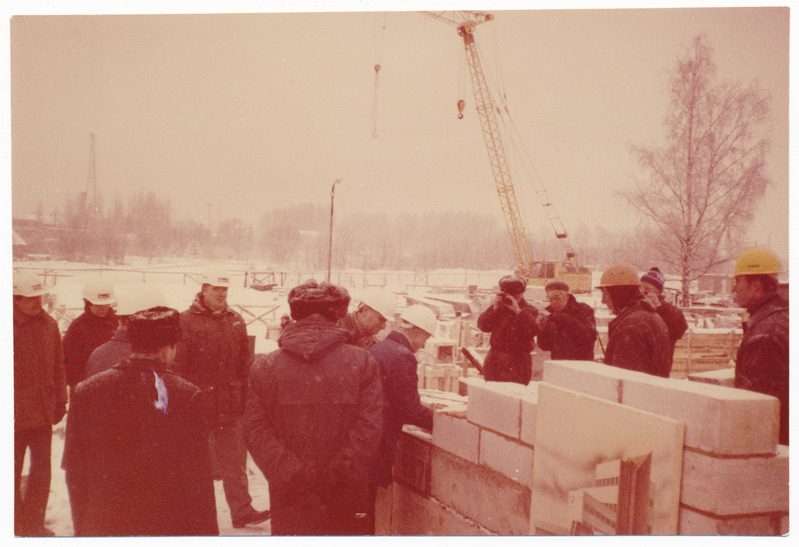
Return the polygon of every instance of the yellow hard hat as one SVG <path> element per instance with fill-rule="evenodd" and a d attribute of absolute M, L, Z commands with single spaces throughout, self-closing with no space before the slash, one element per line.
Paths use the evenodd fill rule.
<path fill-rule="evenodd" d="M 631 267 L 625 264 L 615 264 L 606 269 L 601 278 L 600 283 L 596 288 L 601 288 L 615 286 L 639 286 L 641 285 L 638 273 Z"/>
<path fill-rule="evenodd" d="M 781 263 L 775 253 L 770 250 L 761 248 L 754 248 L 743 252 L 738 258 L 735 264 L 733 277 L 744 275 L 775 275 L 782 272 Z"/>

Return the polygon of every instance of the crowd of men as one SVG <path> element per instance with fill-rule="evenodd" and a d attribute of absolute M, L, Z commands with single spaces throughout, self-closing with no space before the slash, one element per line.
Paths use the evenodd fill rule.
<path fill-rule="evenodd" d="M 52 536 L 44 522 L 50 484 L 52 426 L 64 418 L 69 400 L 63 461 L 76 536 L 211 535 L 219 534 L 213 482 L 221 479 L 234 528 L 270 520 L 273 535 L 374 535 L 377 491 L 390 483 L 398 438 L 405 423 L 433 430 L 433 411 L 420 402 L 416 354 L 437 331 L 437 317 L 427 306 L 413 305 L 396 314 L 394 294 L 370 289 L 351 313 L 349 292 L 342 287 L 312 280 L 294 287 L 288 294 L 290 317 L 282 317 L 278 349 L 255 359 L 243 318 L 226 304 L 230 275 L 217 267 L 206 271 L 193 303 L 182 312 L 167 306 L 162 290 L 146 285 L 117 297 L 112 286 L 100 278 L 87 282 L 83 291 L 85 309 L 61 337 L 56 321 L 42 308 L 42 298 L 48 291 L 34 273 L 14 272 L 15 535 Z M 490 334 L 490 347 L 483 365 L 484 380 L 529 384 L 532 372 L 531 353 L 536 344 L 554 359 L 594 361 L 597 330 L 593 307 L 576 300 L 567 283 L 556 279 L 545 286 L 548 305 L 542 312 L 525 300 L 526 279 L 515 274 L 501 278 L 497 294 L 476 321 L 479 329 Z M 630 265 L 618 264 L 606 269 L 597 288 L 614 316 L 608 326 L 608 341 L 600 360 L 605 364 L 664 377 L 670 376 L 675 344 L 688 329 L 682 312 L 663 298 L 665 278 L 657 267 L 640 277 Z M 780 443 L 788 445 L 788 302 L 777 293 L 780 262 L 770 250 L 754 249 L 743 253 L 735 264 L 733 293 L 749 314 L 736 363 L 735 386 L 772 395 L 781 400 Z M 247 452 L 269 482 L 270 510 L 255 510 L 247 487 Z M 31 460 L 24 489 L 21 478 L 26 452 Z M 377 336 L 390 324 L 392 328 L 382 340 Z"/>

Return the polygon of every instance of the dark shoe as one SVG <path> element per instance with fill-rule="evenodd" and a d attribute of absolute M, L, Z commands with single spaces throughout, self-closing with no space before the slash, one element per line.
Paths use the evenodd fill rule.
<path fill-rule="evenodd" d="M 251 506 L 243 516 L 233 519 L 232 522 L 234 528 L 242 528 L 250 524 L 258 524 L 264 522 L 270 518 L 271 514 L 270 510 L 257 511 L 253 508 Z"/>

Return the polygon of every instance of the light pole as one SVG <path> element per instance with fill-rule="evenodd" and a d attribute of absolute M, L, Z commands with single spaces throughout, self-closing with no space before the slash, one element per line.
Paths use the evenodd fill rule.
<path fill-rule="evenodd" d="M 341 178 L 335 180 L 331 188 L 331 194 L 330 192 L 331 200 L 330 219 L 329 238 L 328 261 L 327 282 L 330 282 L 331 274 L 332 252 L 333 223 L 335 185 L 341 182 Z"/>

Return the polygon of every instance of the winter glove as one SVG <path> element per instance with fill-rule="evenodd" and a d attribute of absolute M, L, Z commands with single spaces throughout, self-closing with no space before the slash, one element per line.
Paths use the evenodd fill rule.
<path fill-rule="evenodd" d="M 67 411 L 66 406 L 66 402 L 57 402 L 55 406 L 54 411 L 53 425 L 58 425 L 64 417 Z"/>

